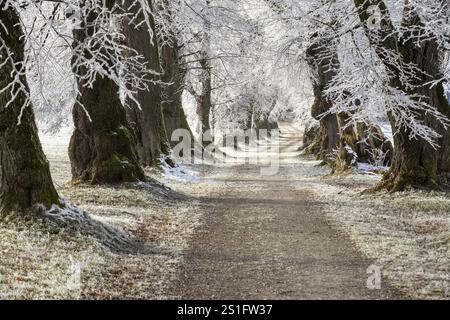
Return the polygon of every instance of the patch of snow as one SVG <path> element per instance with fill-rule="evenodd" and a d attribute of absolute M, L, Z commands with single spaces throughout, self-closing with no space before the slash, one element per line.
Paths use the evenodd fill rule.
<path fill-rule="evenodd" d="M 380 128 L 387 140 L 391 142 L 394 147 L 394 139 L 392 130 L 391 125 L 387 122 L 379 122 L 377 123 L 376 123 Z"/>
<path fill-rule="evenodd" d="M 357 154 L 349 145 L 345 145 L 345 148 L 348 154 L 350 154 L 352 156 L 352 160 L 351 164 L 352 166 L 356 164 L 357 164 L 358 155 Z"/>
<path fill-rule="evenodd" d="M 450 84 L 444 84 L 444 95 L 450 104 Z"/>
<path fill-rule="evenodd" d="M 387 171 L 389 168 L 385 166 L 381 167 L 379 166 L 375 166 L 371 164 L 359 162 L 357 164 L 357 170 L 363 173 L 373 173 L 373 171 L 378 171 L 382 170 L 383 171 Z"/>
<path fill-rule="evenodd" d="M 50 217 L 65 221 L 69 220 L 74 221 L 80 221 L 90 219 L 89 215 L 85 212 L 73 206 L 64 199 L 60 199 L 62 205 L 53 204 L 49 210 L 45 213 Z"/>
<path fill-rule="evenodd" d="M 175 167 L 171 167 L 164 162 L 163 169 L 163 176 L 168 179 L 174 180 L 185 183 L 199 183 L 200 179 L 194 173 L 189 171 L 185 168 L 184 168 L 179 165 L 175 165 Z"/>

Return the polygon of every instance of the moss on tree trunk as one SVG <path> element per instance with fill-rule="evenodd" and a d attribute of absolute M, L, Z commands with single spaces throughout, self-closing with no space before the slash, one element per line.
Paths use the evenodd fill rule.
<path fill-rule="evenodd" d="M 355 153 L 357 156 L 358 144 L 359 140 L 356 132 L 353 125 L 348 125 L 350 115 L 344 112 L 340 112 L 337 116 L 338 123 L 339 129 L 339 147 L 338 156 L 335 163 L 333 165 L 333 172 L 339 173 L 346 171 L 351 168 L 351 166 L 355 164 L 354 162 Z"/>
<path fill-rule="evenodd" d="M 48 162 L 43 152 L 39 139 L 33 111 L 31 103 L 26 106 L 18 123 L 22 108 L 27 98 L 25 94 L 20 93 L 9 106 L 5 106 L 13 98 L 8 90 L 0 94 L 0 213 L 15 211 L 25 211 L 40 203 L 48 208 L 53 204 L 60 204 L 59 198 L 52 181 Z M 0 20 L 7 30 L 0 26 L 0 36 L 11 51 L 16 62 L 24 61 L 24 35 L 21 29 L 19 14 L 11 7 L 5 10 L 0 9 Z M 4 88 L 15 80 L 12 76 L 12 66 L 8 61 L 3 67 L 0 74 L 0 88 Z M 0 50 L 0 64 L 4 63 L 7 56 L 6 51 Z M 25 85 L 27 90 L 25 75 L 21 75 L 20 82 Z"/>
<path fill-rule="evenodd" d="M 394 136 L 394 151 L 393 162 L 390 169 L 376 189 L 386 189 L 392 192 L 402 191 L 412 186 L 417 187 L 435 188 L 439 185 L 438 176 L 438 169 L 437 165 L 439 156 L 437 150 L 433 149 L 431 145 L 422 139 L 410 139 L 410 131 L 404 128 L 397 128 L 395 120 L 391 114 L 389 114 L 390 121 L 392 126 L 397 133 Z"/>
<path fill-rule="evenodd" d="M 144 174 L 138 160 L 135 139 L 126 117 L 126 113 L 119 98 L 119 88 L 113 81 L 105 77 L 97 77 L 92 86 L 87 86 L 83 77 L 86 71 L 82 68 L 78 68 L 74 71 L 79 73 L 77 78 L 79 94 L 73 110 L 73 117 L 75 129 L 70 141 L 69 152 L 72 168 L 72 173 L 74 181 L 90 182 L 95 184 L 129 182 L 144 180 Z M 74 31 L 74 47 L 88 35 L 93 34 L 95 27 L 92 23 L 90 27 Z M 107 3 L 112 6 L 113 1 Z M 96 18 L 92 16 L 87 20 Z"/>

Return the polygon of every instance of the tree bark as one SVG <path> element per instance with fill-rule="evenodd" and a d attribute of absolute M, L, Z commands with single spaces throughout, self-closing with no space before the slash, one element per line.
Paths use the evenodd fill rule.
<path fill-rule="evenodd" d="M 333 165 L 333 172 L 343 172 L 349 169 L 353 166 L 357 164 L 354 162 L 359 160 L 358 147 L 358 137 L 353 125 L 348 125 L 350 115 L 344 112 L 337 113 L 337 119 L 339 130 L 339 149 L 338 156 L 335 163 Z"/>
<path fill-rule="evenodd" d="M 199 62 L 202 69 L 201 84 L 202 89 L 200 94 L 197 98 L 197 107 L 196 112 L 199 118 L 200 124 L 200 132 L 202 136 L 206 131 L 211 129 L 210 124 L 210 115 L 212 107 L 212 83 L 211 68 L 208 55 L 206 51 L 202 51 L 200 54 L 201 57 Z"/>
<path fill-rule="evenodd" d="M 33 111 L 31 104 L 27 105 L 21 114 L 22 108 L 27 99 L 26 94 L 21 93 L 7 106 L 8 102 L 13 99 L 10 90 L 0 93 L 0 213 L 5 213 L 13 211 L 23 212 L 30 209 L 36 205 L 42 205 L 49 209 L 54 204 L 60 205 L 59 198 L 52 181 L 48 162 L 43 152 L 39 139 Z M 22 30 L 19 16 L 14 8 L 0 9 L 0 20 L 3 26 L 0 30 L 0 36 L 11 52 L 16 63 L 24 61 L 24 35 Z M 12 76 L 13 69 L 11 63 L 7 62 L 2 68 L 0 75 L 0 88 L 4 88 L 16 80 Z M 4 64 L 7 55 L 4 47 L 0 52 L 0 64 Z M 26 86 L 25 90 L 29 91 L 24 75 L 20 75 L 20 82 Z M 20 125 L 18 122 L 20 117 Z"/>
<path fill-rule="evenodd" d="M 167 135 L 172 146 L 178 144 L 177 140 L 172 142 L 171 138 L 174 131 L 178 129 L 183 129 L 189 131 L 192 135 L 182 103 L 182 97 L 184 86 L 186 71 L 180 67 L 181 63 L 183 62 L 180 56 L 178 39 L 178 35 L 172 32 L 166 44 L 163 45 L 160 51 L 160 58 L 163 71 L 162 80 L 166 85 L 162 86 L 162 107 Z M 169 16 L 171 16 L 172 12 L 168 12 Z"/>
<path fill-rule="evenodd" d="M 140 90 L 135 97 L 139 103 L 141 110 L 135 106 L 130 101 L 131 108 L 127 109 L 128 113 L 128 117 L 137 137 L 137 150 L 141 164 L 145 166 L 157 166 L 161 164 L 160 160 L 168 155 L 170 151 L 170 147 L 167 135 L 163 116 L 162 105 L 162 97 L 160 85 L 161 75 L 153 75 L 151 80 L 156 83 L 150 85 L 149 90 L 144 91 Z M 162 71 L 156 34 L 156 28 L 154 20 L 151 16 L 149 21 L 141 24 L 137 27 L 133 24 L 125 24 L 126 43 L 128 47 L 135 50 L 144 57 L 148 68 L 160 74 Z M 138 15 L 139 6 L 135 4 L 133 5 L 134 0 L 126 0 L 126 6 L 131 14 Z M 147 26 L 151 27 L 155 35 L 152 40 Z M 141 14 L 137 21 L 138 23 L 143 22 L 144 17 Z M 153 8 L 152 2 L 148 0 L 151 7 Z"/>
<path fill-rule="evenodd" d="M 94 184 L 131 182 L 145 179 L 143 171 L 139 164 L 136 149 L 136 143 L 130 126 L 127 121 L 126 114 L 119 97 L 119 88 L 113 81 L 105 77 L 98 77 L 91 87 L 87 86 L 83 77 L 86 70 L 80 66 L 73 71 L 77 73 L 78 96 L 73 111 L 75 130 L 71 138 L 69 149 L 69 156 L 71 161 L 73 180 L 78 181 L 89 182 Z M 85 37 L 93 34 L 96 27 L 91 25 L 80 30 L 73 30 L 74 46 L 83 41 Z M 96 17 L 90 16 L 86 20 L 93 21 Z M 109 1 L 107 5 L 112 5 L 113 1 Z M 92 11 L 91 15 L 96 14 Z"/>
<path fill-rule="evenodd" d="M 329 55 L 321 56 L 327 49 L 325 42 L 319 42 L 310 47 L 307 51 L 307 61 L 313 76 L 311 77 L 315 99 L 311 111 L 312 117 L 320 121 L 320 127 L 318 136 L 315 144 L 319 146 L 312 149 L 318 150 L 316 154 L 319 160 L 326 160 L 329 154 L 339 147 L 339 128 L 336 114 L 328 114 L 324 117 L 323 114 L 329 111 L 333 103 L 325 97 L 323 93 L 329 83 L 335 75 L 335 70 L 332 68 L 338 64 L 337 55 Z"/>
<path fill-rule="evenodd" d="M 374 0 L 370 3 L 363 0 L 354 0 L 355 6 L 357 7 L 360 19 L 364 26 L 367 36 L 375 46 L 375 50 L 389 72 L 395 76 L 391 76 L 390 85 L 401 90 L 409 95 L 421 94 L 428 104 L 435 106 L 441 113 L 449 117 L 450 113 L 450 106 L 444 96 L 443 81 L 433 88 L 423 85 L 431 81 L 443 78 L 439 66 L 441 53 L 434 39 L 424 39 L 418 47 L 412 40 L 406 41 L 396 35 L 386 4 L 383 0 Z M 433 149 L 431 145 L 421 138 L 417 140 L 410 139 L 410 129 L 398 125 L 393 114 L 388 114 L 394 133 L 394 160 L 390 170 L 380 187 L 393 191 L 400 191 L 410 186 L 435 187 L 439 184 L 439 176 L 448 176 L 450 169 L 450 133 L 433 118 L 425 112 L 421 112 L 420 119 L 443 136 L 440 140 L 441 148 L 437 150 Z M 383 54 L 386 49 L 396 51 L 405 64 L 414 63 L 422 71 L 415 83 L 418 88 L 411 89 L 404 86 L 399 76 L 401 72 L 396 65 L 385 60 Z M 409 27 L 415 27 L 421 33 L 422 23 L 418 15 L 414 12 L 415 8 L 406 0 L 405 5 L 403 25 Z M 369 19 L 368 9 L 370 5 L 377 5 L 382 13 L 381 29 L 377 30 L 371 30 L 366 26 Z M 405 34 L 403 39 L 408 39 L 409 34 Z"/>
<path fill-rule="evenodd" d="M 197 103 L 197 107 L 196 112 L 200 122 L 200 136 L 202 137 L 205 132 L 211 129 L 210 124 L 210 115 L 212 107 L 212 66 L 211 66 L 209 53 L 211 48 L 211 40 L 210 38 L 211 22 L 205 19 L 204 22 L 204 29 L 201 40 L 202 42 L 199 54 L 199 63 L 202 71 L 200 80 L 201 84 L 201 93 L 196 97 Z M 206 0 L 206 5 L 209 10 L 211 4 L 211 0 Z M 203 141 L 204 145 L 210 143 L 207 141 Z"/>

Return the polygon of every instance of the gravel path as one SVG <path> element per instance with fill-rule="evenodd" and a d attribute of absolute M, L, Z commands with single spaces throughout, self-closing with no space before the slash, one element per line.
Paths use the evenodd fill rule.
<path fill-rule="evenodd" d="M 175 298 L 192 299 L 369 299 L 402 298 L 384 282 L 381 290 L 370 290 L 365 287 L 369 276 L 366 272 L 372 262 L 362 257 L 354 248 L 348 239 L 330 227 L 321 208 L 321 204 L 308 189 L 308 184 L 324 175 L 324 169 L 317 169 L 316 162 L 303 160 L 295 155 L 299 138 L 295 130 L 285 125 L 280 138 L 282 162 L 280 172 L 274 176 L 260 176 L 260 167 L 247 165 L 217 167 L 207 174 L 203 183 L 209 184 L 208 192 L 201 197 L 204 210 L 203 225 L 192 238 L 191 245 L 171 291 Z"/>

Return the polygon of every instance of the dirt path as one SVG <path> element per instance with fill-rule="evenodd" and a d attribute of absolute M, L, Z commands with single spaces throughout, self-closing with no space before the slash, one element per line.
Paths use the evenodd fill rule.
<path fill-rule="evenodd" d="M 398 298 L 397 294 L 384 284 L 381 290 L 370 290 L 365 287 L 369 275 L 365 272 L 372 262 L 365 259 L 356 251 L 348 240 L 329 226 L 321 209 L 321 203 L 314 199 L 314 194 L 308 188 L 308 184 L 318 179 L 325 173 L 323 169 L 318 169 L 315 162 L 299 158 L 295 153 L 299 139 L 295 130 L 285 127 L 280 138 L 281 146 L 280 152 L 283 159 L 279 174 L 272 176 L 260 176 L 260 167 L 247 165 L 216 168 L 205 177 L 205 183 L 209 183 L 208 194 L 202 197 L 205 211 L 203 225 L 192 239 L 191 245 L 172 292 L 177 297 L 187 299 L 337 299 Z"/>

